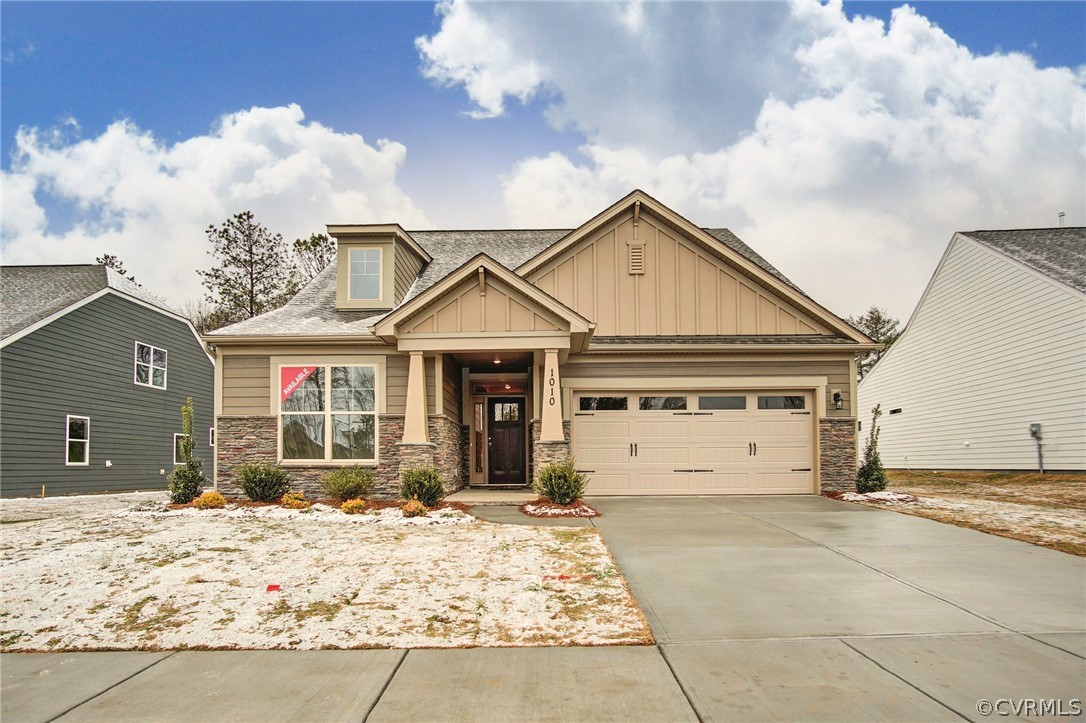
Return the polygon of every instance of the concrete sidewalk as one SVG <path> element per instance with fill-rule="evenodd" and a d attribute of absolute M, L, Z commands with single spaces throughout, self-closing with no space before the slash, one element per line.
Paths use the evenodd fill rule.
<path fill-rule="evenodd" d="M 659 645 L 648 647 L 321 651 L 250 651 L 143 653 L 11 654 L 0 656 L 0 713 L 5 721 L 93 720 L 258 721 L 574 720 L 673 721 L 692 720 L 983 720 L 978 702 L 1045 700 L 1067 713 L 1086 698 L 1086 559 L 910 516 L 807 496 L 762 498 L 597 498 L 591 501 L 603 514 L 595 520 L 648 618 Z M 489 508 L 487 516 L 517 522 L 515 509 Z"/>

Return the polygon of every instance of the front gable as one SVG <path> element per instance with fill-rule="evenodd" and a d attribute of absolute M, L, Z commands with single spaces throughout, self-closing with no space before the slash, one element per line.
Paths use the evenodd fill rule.
<path fill-rule="evenodd" d="M 486 255 L 481 254 L 467 262 L 440 282 L 379 321 L 372 329 L 377 336 L 404 349 L 426 346 L 428 341 L 456 341 L 457 346 L 474 343 L 485 349 L 487 338 L 507 347 L 513 338 L 528 339 L 563 338 L 562 348 L 569 348 L 571 338 L 576 342 L 573 346 L 585 345 L 591 332 L 590 322 L 514 274 Z"/>
<path fill-rule="evenodd" d="M 636 191 L 519 268 L 517 272 L 551 296 L 597 323 L 597 336 L 669 336 L 810 335 L 843 337 L 857 341 L 869 341 L 835 316 L 751 261 L 641 192 Z"/>

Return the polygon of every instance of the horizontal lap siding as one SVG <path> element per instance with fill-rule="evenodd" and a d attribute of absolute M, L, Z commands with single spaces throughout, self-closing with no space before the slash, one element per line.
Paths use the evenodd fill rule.
<path fill-rule="evenodd" d="M 0 365 L 0 417 L 3 429 L 0 446 L 3 473 L 0 491 L 4 496 L 37 495 L 45 483 L 47 494 L 165 488 L 173 463 L 173 434 L 181 431 L 181 407 L 187 396 L 193 397 L 195 450 L 209 476 L 212 464 L 207 430 L 212 426 L 214 367 L 186 324 L 116 296 L 108 294 L 64 316 L 4 348 Z M 167 390 L 138 385 L 133 382 L 135 340 L 167 350 Z M 90 465 L 83 467 L 65 466 L 65 415 L 90 416 Z"/>
<path fill-rule="evenodd" d="M 444 376 L 443 385 L 443 410 L 444 414 L 456 420 L 461 420 L 462 380 L 461 367 L 453 356 L 445 355 L 443 361 Z"/>
<path fill-rule="evenodd" d="M 882 406 L 880 454 L 888 467 L 967 469 L 1036 469 L 1036 443 L 1027 435 L 1030 422 L 1042 423 L 1046 468 L 1086 470 L 1086 298 L 1071 289 L 1031 272 L 1005 257 L 967 239 L 955 239 L 906 331 L 860 386 L 861 419 L 868 418 L 871 407 Z M 902 408 L 901 414 L 887 414 L 893 408 Z"/>
<path fill-rule="evenodd" d="M 255 415 L 266 415 L 271 412 L 270 379 L 270 356 L 241 356 L 229 355 L 221 357 L 223 390 L 222 399 L 224 415 L 238 416 Z"/>
<path fill-rule="evenodd" d="M 707 377 L 720 378 L 721 388 L 728 388 L 728 377 L 761 377 L 765 378 L 811 376 L 826 377 L 828 381 L 827 392 L 827 416 L 850 416 L 850 359 L 846 356 L 838 360 L 818 361 L 797 360 L 793 361 L 697 360 L 676 357 L 672 362 L 625 361 L 617 358 L 613 363 L 585 362 L 572 359 L 562 368 L 562 376 L 582 378 L 598 377 L 602 379 L 621 378 L 637 379 L 656 377 L 679 379 L 686 377 Z M 840 389 L 843 399 L 843 410 L 836 410 L 830 396 L 833 389 Z"/>

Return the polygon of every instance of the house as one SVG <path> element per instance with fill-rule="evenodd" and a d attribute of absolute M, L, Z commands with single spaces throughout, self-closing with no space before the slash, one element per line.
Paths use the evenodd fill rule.
<path fill-rule="evenodd" d="M 340 464 L 374 466 L 383 492 L 394 493 L 401 468 L 433 463 L 452 489 L 465 485 L 525 486 L 544 463 L 572 455 L 590 478 L 590 495 L 810 493 L 851 482 L 855 467 L 855 357 L 878 346 L 807 296 L 727 229 L 701 229 L 639 190 L 572 230 L 406 231 L 398 225 L 328 225 L 338 258 L 284 307 L 204 336 L 216 349 L 217 482 L 220 489 L 235 493 L 234 469 L 241 462 L 281 463 L 301 488 L 314 488 L 322 474 Z"/>
<path fill-rule="evenodd" d="M 1086 228 L 1039 229 L 961 232 L 954 234 L 904 332 L 859 384 L 860 424 L 870 424 L 870 409 L 881 405 L 879 449 L 883 464 L 890 468 L 994 470 L 1038 470 L 1040 449 L 1045 470 L 1086 471 Z M 1040 446 L 1030 430 L 1039 423 Z"/>
<path fill-rule="evenodd" d="M 191 324 L 138 285 L 104 265 L 0 266 L 0 469 L 0 492 L 5 497 L 151 489 L 164 489 L 176 458 L 177 439 L 181 436 L 181 407 L 190 396 L 194 403 L 195 452 L 210 473 L 214 364 Z"/>

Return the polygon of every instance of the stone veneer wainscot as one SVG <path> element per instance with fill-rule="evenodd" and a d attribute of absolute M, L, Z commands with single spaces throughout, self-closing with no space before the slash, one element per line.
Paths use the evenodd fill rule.
<path fill-rule="evenodd" d="M 854 490 L 857 467 L 856 444 L 856 417 L 842 417 L 830 418 L 826 417 L 819 420 L 820 468 L 821 491 L 847 491 Z"/>

